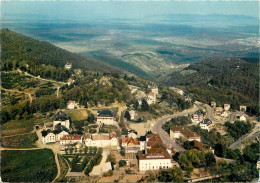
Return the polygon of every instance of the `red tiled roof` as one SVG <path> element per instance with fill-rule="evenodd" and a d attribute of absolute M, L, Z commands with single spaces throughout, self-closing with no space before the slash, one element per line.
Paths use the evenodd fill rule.
<path fill-rule="evenodd" d="M 77 135 L 73 134 L 71 134 L 63 136 L 60 140 L 81 140 L 81 137 Z"/>

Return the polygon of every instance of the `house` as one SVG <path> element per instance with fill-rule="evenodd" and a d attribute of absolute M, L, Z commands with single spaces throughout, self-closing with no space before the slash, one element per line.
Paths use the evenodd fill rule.
<path fill-rule="evenodd" d="M 56 143 L 58 140 L 59 142 L 61 138 L 66 135 L 69 135 L 68 131 L 62 130 L 63 131 L 56 130 L 52 133 L 54 133 L 56 137 Z"/>
<path fill-rule="evenodd" d="M 44 130 L 41 132 L 42 136 L 42 141 L 44 144 L 51 143 L 55 143 L 56 141 L 56 135 L 50 130 L 45 130 L 47 131 Z"/>
<path fill-rule="evenodd" d="M 214 101 L 211 102 L 211 107 L 216 107 L 216 102 Z"/>
<path fill-rule="evenodd" d="M 228 117 L 228 113 L 227 110 L 224 110 L 221 114 L 221 116 L 226 117 Z"/>
<path fill-rule="evenodd" d="M 128 153 L 138 153 L 136 152 L 140 151 L 140 145 L 139 141 L 135 140 L 131 137 L 130 138 L 128 137 L 124 138 L 122 138 L 122 147 L 126 148 L 125 149 L 125 152 Z"/>
<path fill-rule="evenodd" d="M 247 108 L 247 106 L 244 106 L 240 105 L 240 111 L 241 111 L 245 112 Z"/>
<path fill-rule="evenodd" d="M 196 140 L 194 140 L 193 143 L 193 147 L 201 151 L 212 151 L 210 152 L 214 153 L 214 149 L 210 146 L 206 144 L 204 144 Z"/>
<path fill-rule="evenodd" d="M 246 121 L 246 117 L 243 113 L 239 118 L 240 121 Z"/>
<path fill-rule="evenodd" d="M 203 121 L 199 123 L 199 125 L 201 128 L 206 130 L 209 131 L 214 127 L 214 125 L 210 119 L 204 119 Z"/>
<path fill-rule="evenodd" d="M 136 139 L 137 137 L 137 132 L 134 130 L 129 130 L 128 133 L 127 137 L 128 136 L 130 138 Z"/>
<path fill-rule="evenodd" d="M 171 89 L 180 95 L 184 96 L 182 95 L 184 95 L 184 91 L 178 88 L 174 87 L 170 87 L 170 89 Z"/>
<path fill-rule="evenodd" d="M 131 91 L 131 95 L 132 94 L 138 91 L 138 87 L 132 85 L 128 85 Z"/>
<path fill-rule="evenodd" d="M 103 111 L 98 111 L 97 118 L 97 123 L 101 124 L 110 125 L 115 125 L 116 123 L 114 115 L 111 110 L 101 110 Z"/>
<path fill-rule="evenodd" d="M 67 82 L 68 87 L 69 86 L 75 82 L 76 81 L 71 78 L 69 78 Z"/>
<path fill-rule="evenodd" d="M 148 85 L 148 88 L 151 89 L 151 92 L 155 93 L 157 96 L 159 92 L 158 91 L 158 87 L 155 85 Z"/>
<path fill-rule="evenodd" d="M 155 104 L 156 102 L 156 94 L 152 92 L 149 92 L 147 95 L 147 99 L 146 99 L 148 104 L 151 105 L 151 104 Z"/>
<path fill-rule="evenodd" d="M 225 111 L 229 111 L 230 107 L 230 104 L 224 104 L 224 109 Z"/>
<path fill-rule="evenodd" d="M 149 134 L 147 135 L 146 136 L 146 143 L 147 145 L 145 153 L 139 156 L 139 171 L 158 170 L 165 169 L 169 169 L 173 167 L 179 165 L 175 162 L 174 162 L 172 158 L 169 154 L 161 139 L 159 135 L 155 134 Z"/>
<path fill-rule="evenodd" d="M 141 152 L 143 150 L 145 150 L 146 144 L 146 136 L 142 136 L 139 138 L 140 148 Z"/>
<path fill-rule="evenodd" d="M 53 130 L 53 122 L 47 122 L 49 123 L 44 123 L 44 129 L 46 130 L 51 129 L 49 130 Z"/>
<path fill-rule="evenodd" d="M 65 69 L 69 69 L 68 70 L 72 68 L 72 64 L 71 63 L 67 63 L 65 66 Z"/>
<path fill-rule="evenodd" d="M 221 107 L 217 107 L 215 108 L 215 112 L 217 115 L 221 115 L 222 111 L 223 113 L 223 108 Z"/>
<path fill-rule="evenodd" d="M 110 83 L 110 78 L 108 77 L 103 76 L 103 77 L 99 79 L 99 84 L 104 85 L 109 85 Z"/>
<path fill-rule="evenodd" d="M 68 129 L 70 129 L 70 120 L 68 115 L 62 111 L 59 111 L 56 115 L 53 122 L 53 127 L 54 129 L 56 125 L 61 125 L 67 128 Z"/>
<path fill-rule="evenodd" d="M 203 120 L 203 114 L 200 112 L 196 111 L 192 116 L 192 121 L 196 123 L 198 123 Z"/>
<path fill-rule="evenodd" d="M 78 136 L 80 135 L 72 134 L 67 135 L 63 136 L 60 140 L 60 144 L 62 145 L 71 144 L 75 144 L 79 142 L 80 143 L 82 143 L 82 137 Z"/>
<path fill-rule="evenodd" d="M 130 116 L 130 120 L 134 120 L 136 115 L 136 112 L 134 110 L 130 110 L 129 112 Z"/>
<path fill-rule="evenodd" d="M 119 144 L 117 135 L 113 132 L 106 134 L 86 134 L 84 140 L 86 146 L 105 147 L 107 147 L 116 146 L 116 148 Z"/>
<path fill-rule="evenodd" d="M 67 109 L 72 110 L 70 109 L 74 109 L 76 104 L 75 101 L 73 101 L 69 100 L 67 103 Z"/>
<path fill-rule="evenodd" d="M 175 126 L 170 129 L 170 138 L 173 139 L 179 138 L 181 137 L 189 141 L 191 141 L 196 140 L 200 142 L 201 140 L 200 141 L 200 136 L 196 133 L 191 131 L 187 126 Z"/>

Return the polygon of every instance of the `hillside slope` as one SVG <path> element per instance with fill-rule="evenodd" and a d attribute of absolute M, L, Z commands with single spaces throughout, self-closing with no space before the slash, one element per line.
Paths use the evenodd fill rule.
<path fill-rule="evenodd" d="M 248 63 L 248 62 L 238 59 L 227 59 L 216 57 L 213 58 L 206 59 L 196 63 L 192 64 L 181 71 L 174 72 L 164 79 L 164 82 L 169 85 L 175 85 L 181 86 L 187 89 L 189 93 L 193 93 L 195 99 L 202 100 L 205 102 L 209 102 L 212 100 L 216 100 L 220 104 L 227 102 L 233 103 L 233 108 L 236 109 L 239 104 L 258 104 L 259 88 L 259 81 L 258 72 L 259 64 Z"/>
<path fill-rule="evenodd" d="M 55 46 L 49 43 L 41 41 L 36 40 L 28 37 L 21 34 L 16 33 L 7 29 L 2 29 L 1 32 L 2 54 L 1 57 L 2 64 L 12 63 L 12 65 L 18 65 L 22 62 L 26 62 L 30 66 L 34 66 L 34 60 L 37 59 L 37 65 L 45 64 L 46 65 L 51 65 L 57 67 L 62 67 L 68 62 L 73 64 L 73 68 L 79 68 L 93 71 L 102 72 L 116 72 L 120 73 L 124 72 L 120 69 L 109 65 L 89 57 L 82 57 Z"/>

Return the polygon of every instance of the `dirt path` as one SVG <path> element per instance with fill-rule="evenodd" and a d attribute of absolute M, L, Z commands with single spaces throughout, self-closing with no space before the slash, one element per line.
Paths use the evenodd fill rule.
<path fill-rule="evenodd" d="M 16 90 L 5 89 L 2 87 L 1 86 L 1 90 L 3 90 L 11 92 L 15 92 L 28 95 L 29 99 L 30 99 L 30 103 L 32 103 L 32 100 L 31 93 L 27 93 Z"/>
<path fill-rule="evenodd" d="M 8 148 L 0 147 L 0 151 L 5 150 L 33 150 L 44 149 L 42 148 Z"/>
<path fill-rule="evenodd" d="M 60 166 L 58 158 L 58 154 L 56 151 L 55 156 L 55 160 L 57 167 L 57 171 L 58 171 L 56 176 L 54 180 L 53 179 L 52 183 L 56 181 L 60 176 L 60 171 L 61 173 L 60 169 Z"/>
<path fill-rule="evenodd" d="M 33 130 L 32 132 L 19 134 L 6 136 L 0 137 L 1 138 L 6 138 L 16 136 L 30 134 L 35 133 Z"/>

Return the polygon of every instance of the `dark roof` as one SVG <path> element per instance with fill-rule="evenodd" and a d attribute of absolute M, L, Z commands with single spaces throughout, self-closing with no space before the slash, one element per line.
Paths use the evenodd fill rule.
<path fill-rule="evenodd" d="M 204 115 L 200 112 L 196 111 L 197 112 L 193 113 L 199 116 L 203 116 Z"/>
<path fill-rule="evenodd" d="M 210 119 L 204 119 L 201 123 L 209 125 L 213 123 L 212 122 Z"/>
<path fill-rule="evenodd" d="M 44 131 L 46 130 L 44 130 L 40 133 L 42 133 L 42 137 L 44 137 L 48 135 L 51 131 L 52 130 L 47 129 L 49 130 Z"/>
<path fill-rule="evenodd" d="M 146 141 L 146 136 L 140 136 L 139 141 Z"/>
<path fill-rule="evenodd" d="M 129 133 L 135 133 L 137 136 L 137 132 L 134 130 L 132 129 L 127 132 Z"/>
<path fill-rule="evenodd" d="M 111 110 L 103 110 L 98 112 L 98 116 L 109 117 L 114 117 L 114 115 Z"/>
<path fill-rule="evenodd" d="M 67 114 L 62 111 L 60 111 L 56 114 L 55 119 L 55 121 L 64 121 L 69 120 L 69 118 Z"/>

